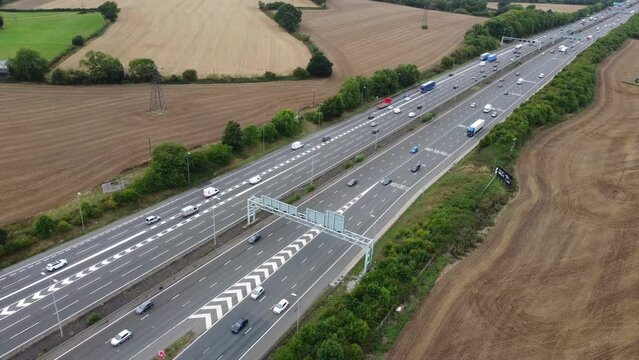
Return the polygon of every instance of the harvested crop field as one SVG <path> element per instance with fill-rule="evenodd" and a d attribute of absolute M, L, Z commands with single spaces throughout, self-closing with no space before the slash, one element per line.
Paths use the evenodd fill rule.
<path fill-rule="evenodd" d="M 411 7 L 366 0 L 328 0 L 328 10 L 323 11 L 313 10 L 304 11 L 301 31 L 310 35 L 312 41 L 318 45 L 335 64 L 334 70 L 339 74 L 356 75 L 371 75 L 374 71 L 384 68 L 392 68 L 400 64 L 415 64 L 422 69 L 438 63 L 443 56 L 453 51 L 461 42 L 466 31 L 473 25 L 484 22 L 485 18 L 434 11 L 428 11 L 428 30 L 421 30 L 423 10 Z"/>
<path fill-rule="evenodd" d="M 586 7 L 588 5 L 563 4 L 541 3 L 527 3 L 513 2 L 512 5 L 519 5 L 525 8 L 530 5 L 535 5 L 536 9 L 545 11 L 550 10 L 558 12 L 572 13 Z M 496 10 L 498 7 L 498 2 L 488 2 L 487 8 Z"/>
<path fill-rule="evenodd" d="M 164 74 L 180 74 L 187 69 L 196 69 L 201 78 L 211 74 L 262 75 L 266 70 L 286 75 L 299 66 L 306 66 L 311 55 L 306 46 L 289 34 L 259 10 L 255 0 L 218 0 L 214 1 L 198 0 L 185 2 L 178 0 L 118 0 L 118 6 L 122 9 L 117 21 L 102 35 L 65 60 L 59 67 L 65 68 L 78 67 L 80 61 L 89 50 L 101 51 L 119 58 L 126 67 L 130 59 L 143 57 L 153 59 Z M 82 0 L 22 0 L 7 7 L 36 7 L 43 8 L 82 7 Z M 84 0 L 84 7 L 98 7 L 104 0 Z M 294 0 L 295 5 L 316 6 L 309 0 Z"/>
<path fill-rule="evenodd" d="M 639 87 L 621 82 L 629 79 L 627 74 L 639 74 L 639 63 L 635 60 L 639 49 L 639 41 L 633 41 L 606 61 L 599 69 L 599 96 L 592 107 L 574 119 L 542 132 L 523 149 L 516 171 L 520 184 L 520 193 L 503 211 L 483 245 L 452 267 L 442 276 L 402 334 L 386 359 L 639 359 L 639 239 L 639 155 L 637 151 L 639 144 Z"/>

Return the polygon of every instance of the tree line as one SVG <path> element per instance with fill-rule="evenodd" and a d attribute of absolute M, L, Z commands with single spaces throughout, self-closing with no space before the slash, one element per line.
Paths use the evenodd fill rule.
<path fill-rule="evenodd" d="M 398 4 L 418 8 L 443 11 L 464 14 L 470 14 L 482 16 L 486 16 L 490 13 L 487 8 L 487 0 L 411 0 L 373 0 L 375 1 Z"/>

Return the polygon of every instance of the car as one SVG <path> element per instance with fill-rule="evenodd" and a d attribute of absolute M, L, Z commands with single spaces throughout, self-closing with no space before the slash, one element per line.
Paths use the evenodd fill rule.
<path fill-rule="evenodd" d="M 375 122 L 371 122 L 370 126 L 372 127 L 376 127 L 378 124 Z"/>
<path fill-rule="evenodd" d="M 67 260 L 65 259 L 58 259 L 60 260 L 55 260 L 55 261 L 46 265 L 46 270 L 50 272 L 52 272 L 61 268 L 67 265 Z"/>
<path fill-rule="evenodd" d="M 417 153 L 419 149 L 418 146 L 414 146 L 410 149 L 410 153 L 413 154 Z"/>
<path fill-rule="evenodd" d="M 506 80 L 503 78 L 502 78 L 498 81 L 503 82 Z"/>
<path fill-rule="evenodd" d="M 412 98 L 407 94 L 405 94 L 404 99 L 406 101 L 410 100 Z"/>
<path fill-rule="evenodd" d="M 154 304 L 152 301 L 148 300 L 140 304 L 135 310 L 136 313 L 138 314 L 142 314 L 151 309 L 154 305 Z"/>
<path fill-rule="evenodd" d="M 347 186 L 350 187 L 354 187 L 356 184 L 357 186 L 358 180 L 356 179 L 352 179 L 348 181 Z"/>
<path fill-rule="evenodd" d="M 203 193 L 204 197 L 209 198 L 216 195 L 220 192 L 220 190 L 214 187 L 205 187 L 207 188 L 203 189 Z"/>
<path fill-rule="evenodd" d="M 522 55 L 519 54 L 516 54 L 515 57 L 518 58 Z"/>
<path fill-rule="evenodd" d="M 373 129 L 371 133 L 373 134 L 377 134 L 381 131 L 380 130 L 376 128 L 377 129 Z"/>
<path fill-rule="evenodd" d="M 516 83 L 518 85 L 519 85 L 523 84 L 524 80 L 523 78 L 519 78 Z"/>
<path fill-rule="evenodd" d="M 493 68 L 497 68 L 498 66 L 499 65 L 495 64 L 494 63 Z"/>
<path fill-rule="evenodd" d="M 514 58 L 510 58 L 511 63 L 512 62 L 516 60 Z"/>
<path fill-rule="evenodd" d="M 145 218 L 145 220 L 146 224 L 149 225 L 154 223 L 160 220 L 160 217 L 156 215 L 151 215 Z"/>
<path fill-rule="evenodd" d="M 416 115 L 416 113 L 414 112 L 409 112 L 408 117 L 409 115 L 409 118 L 415 117 Z"/>
<path fill-rule="evenodd" d="M 389 104 L 387 108 L 390 110 L 392 110 L 394 108 L 392 104 Z"/>
<path fill-rule="evenodd" d="M 487 77 L 487 74 L 482 74 L 482 77 L 485 78 Z"/>
<path fill-rule="evenodd" d="M 516 76 L 520 76 L 520 72 L 519 71 L 515 72 L 514 76 L 515 75 Z"/>
<path fill-rule="evenodd" d="M 540 73 L 538 77 L 541 78 L 543 78 L 545 76 L 544 73 Z"/>
<path fill-rule="evenodd" d="M 258 175 L 255 176 L 250 178 L 249 181 L 250 184 L 254 185 L 258 183 L 262 180 L 260 176 Z"/>
<path fill-rule="evenodd" d="M 367 118 L 370 120 L 371 119 L 375 118 L 375 114 L 374 113 L 370 113 Z"/>
<path fill-rule="evenodd" d="M 284 299 L 282 299 L 274 306 L 273 311 L 274 313 L 279 315 L 280 314 L 287 308 L 289 304 L 288 300 Z"/>
<path fill-rule="evenodd" d="M 503 87 L 503 84 L 499 83 L 498 86 L 499 88 Z"/>
<path fill-rule="evenodd" d="M 323 136 L 322 138 L 322 142 L 327 142 L 331 140 L 333 138 L 330 136 Z"/>
<path fill-rule="evenodd" d="M 493 112 L 491 115 L 491 117 L 495 118 L 496 116 L 497 118 L 497 112 Z"/>
<path fill-rule="evenodd" d="M 418 109 L 422 109 L 423 107 L 423 106 L 421 103 L 419 106 L 418 104 L 416 108 Z"/>
<path fill-rule="evenodd" d="M 255 234 L 248 238 L 247 242 L 250 244 L 254 244 L 258 241 L 261 240 L 262 236 L 258 233 Z"/>
<path fill-rule="evenodd" d="M 265 292 L 265 290 L 262 286 L 258 286 L 251 292 L 250 297 L 251 299 L 256 300 Z"/>
<path fill-rule="evenodd" d="M 544 53 L 543 51 L 541 55 L 545 55 L 545 51 Z"/>
<path fill-rule="evenodd" d="M 418 172 L 421 167 L 421 163 L 420 165 L 419 163 L 415 165 L 410 168 L 410 170 L 413 174 L 414 173 Z"/>
<path fill-rule="evenodd" d="M 453 84 L 453 89 L 458 89 L 458 85 L 456 83 L 454 86 Z"/>
<path fill-rule="evenodd" d="M 474 102 L 470 104 L 471 109 L 472 108 L 474 108 L 478 105 Z"/>
<path fill-rule="evenodd" d="M 380 182 L 381 184 L 385 186 L 389 185 L 392 181 L 392 179 L 387 177 L 383 178 Z"/>
<path fill-rule="evenodd" d="M 233 334 L 238 334 L 248 323 L 248 319 L 247 319 L 243 317 L 239 319 L 232 325 L 231 330 Z"/>
<path fill-rule="evenodd" d="M 303 143 L 299 141 L 294 141 L 296 142 L 292 143 L 291 148 L 292 150 L 296 150 L 301 148 L 305 146 L 304 145 Z"/>
<path fill-rule="evenodd" d="M 447 75 L 450 77 L 454 76 L 454 73 L 452 72 Z"/>
<path fill-rule="evenodd" d="M 506 91 L 502 94 L 505 95 L 509 95 L 509 91 Z"/>
<path fill-rule="evenodd" d="M 492 71 L 495 72 L 499 69 L 496 68 L 493 68 Z"/>
<path fill-rule="evenodd" d="M 402 113 L 401 112 L 401 108 L 398 107 L 396 108 L 392 111 L 396 114 Z"/>
<path fill-rule="evenodd" d="M 472 76 L 472 79 L 475 80 L 477 79 L 476 76 Z"/>
<path fill-rule="evenodd" d="M 132 335 L 131 331 L 125 329 L 119 333 L 113 338 L 112 338 L 110 342 L 112 346 L 116 347 L 118 346 L 130 338 Z"/>

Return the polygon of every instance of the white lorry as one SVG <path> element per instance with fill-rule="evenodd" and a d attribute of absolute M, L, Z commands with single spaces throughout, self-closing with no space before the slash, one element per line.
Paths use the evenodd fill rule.
<path fill-rule="evenodd" d="M 483 128 L 485 124 L 485 120 L 481 119 L 479 119 L 474 122 L 466 129 L 467 131 L 467 135 L 468 137 L 472 137 L 476 134 Z"/>
<path fill-rule="evenodd" d="M 483 112 L 486 113 L 490 112 L 493 108 L 491 104 L 486 104 L 483 109 Z"/>

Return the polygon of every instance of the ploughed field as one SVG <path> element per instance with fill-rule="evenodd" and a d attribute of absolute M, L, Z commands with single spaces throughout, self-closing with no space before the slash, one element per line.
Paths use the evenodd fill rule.
<path fill-rule="evenodd" d="M 516 5 L 520 5 L 525 8 L 530 5 L 535 5 L 536 9 L 545 11 L 550 10 L 558 12 L 572 13 L 586 7 L 588 5 L 564 4 L 539 3 L 514 2 L 510 4 Z M 498 2 L 488 2 L 487 8 L 492 9 L 498 9 Z"/>
<path fill-rule="evenodd" d="M 328 1 L 329 10 L 304 10 L 303 30 L 311 34 L 313 40 L 334 62 L 335 76 L 326 80 L 288 81 L 265 83 L 231 84 L 171 85 L 163 86 L 170 114 L 155 118 L 146 118 L 151 90 L 150 85 L 98 86 L 47 86 L 24 84 L 0 84 L 0 107 L 3 111 L 0 121 L 0 200 L 0 225 L 25 218 L 75 198 L 77 192 L 93 188 L 113 178 L 124 170 L 148 161 L 148 136 L 154 145 L 164 141 L 180 142 L 188 146 L 211 143 L 220 140 L 226 121 L 235 120 L 244 125 L 266 123 L 279 109 L 311 107 L 315 88 L 315 104 L 336 93 L 342 80 L 347 76 L 359 74 L 372 74 L 375 70 L 403 63 L 415 63 L 421 66 L 434 64 L 458 46 L 468 28 L 483 19 L 468 16 L 429 11 L 430 28 L 424 32 L 420 27 L 422 13 L 420 9 L 360 0 Z M 339 26 L 343 34 L 335 38 L 315 35 Z M 67 2 L 59 5 L 47 2 L 46 6 L 81 6 L 68 0 L 53 0 Z M 21 0 L 11 4 L 19 7 L 23 2 L 44 4 L 45 0 Z M 121 17 L 127 12 L 123 0 Z M 447 19 L 440 27 L 438 18 Z M 85 0 L 87 7 L 95 4 Z M 115 28 L 117 24 L 108 29 L 107 34 Z"/>
<path fill-rule="evenodd" d="M 101 36 L 91 42 L 60 64 L 60 68 L 76 68 L 88 50 L 102 51 L 119 58 L 125 66 L 134 58 L 153 58 L 162 74 L 180 74 L 187 69 L 195 69 L 201 78 L 211 74 L 262 75 L 266 71 L 287 74 L 299 66 L 306 66 L 311 55 L 306 46 L 282 29 L 272 20 L 258 9 L 256 0 L 217 0 L 213 1 L 199 0 L 188 1 L 174 0 L 117 0 L 118 5 L 121 9 L 118 20 Z M 104 0 L 22 0 L 7 6 L 19 8 L 38 8 L 93 7 L 99 6 Z M 309 0 L 294 0 L 294 4 L 302 6 L 316 6 Z"/>
<path fill-rule="evenodd" d="M 639 41 L 632 41 L 600 66 L 598 96 L 593 106 L 574 119 L 542 132 L 524 148 L 516 170 L 521 192 L 502 212 L 482 245 L 445 272 L 405 329 L 386 359 L 639 359 L 639 212 L 637 206 L 639 198 L 639 87 L 621 81 L 633 81 L 639 71 Z"/>

